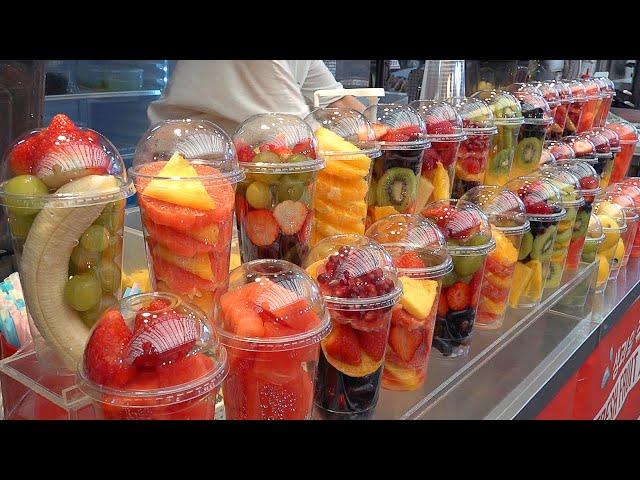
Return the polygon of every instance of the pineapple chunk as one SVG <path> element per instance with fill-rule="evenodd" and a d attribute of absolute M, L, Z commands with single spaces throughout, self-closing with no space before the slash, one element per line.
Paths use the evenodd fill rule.
<path fill-rule="evenodd" d="M 400 302 L 403 308 L 411 315 L 420 320 L 426 319 L 430 313 L 437 296 L 438 283 L 436 281 L 427 279 L 414 279 L 403 275 L 400 279 L 403 289 L 403 293 Z"/>
<path fill-rule="evenodd" d="M 497 229 L 493 229 L 492 232 L 493 237 L 496 242 L 496 257 L 498 257 L 502 263 L 506 265 L 510 265 L 514 263 L 518 260 L 518 251 L 510 240 L 501 232 Z"/>
<path fill-rule="evenodd" d="M 213 273 L 211 267 L 211 262 L 208 254 L 204 253 L 197 254 L 192 257 L 184 257 L 175 254 L 163 246 L 158 244 L 153 248 L 153 254 L 158 256 L 164 260 L 205 280 L 213 281 Z"/>
<path fill-rule="evenodd" d="M 512 281 L 512 287 L 509 296 L 509 305 L 513 308 L 517 308 L 520 298 L 529 284 L 533 273 L 531 269 L 522 263 L 518 262 L 516 264 Z"/>
<path fill-rule="evenodd" d="M 316 196 L 325 198 L 329 201 L 340 202 L 344 201 L 365 200 L 368 189 L 368 182 L 363 178 L 345 179 L 328 174 L 321 170 L 318 174 L 316 185 Z M 328 164 L 333 160 L 327 160 Z"/>
<path fill-rule="evenodd" d="M 416 211 L 419 212 L 424 208 L 431 198 L 434 188 L 432 184 L 429 179 L 423 176 L 419 176 L 418 183 L 416 199 Z"/>
<path fill-rule="evenodd" d="M 433 200 L 445 200 L 450 198 L 450 181 L 448 173 L 441 163 L 438 162 L 435 169 L 433 174 L 432 181 L 434 187 L 433 196 Z"/>
<path fill-rule="evenodd" d="M 316 138 L 318 142 L 319 150 L 341 152 L 359 152 L 360 150 L 358 147 L 347 141 L 334 132 L 323 127 L 319 127 L 315 133 Z"/>
<path fill-rule="evenodd" d="M 532 276 L 527 289 L 526 295 L 532 300 L 537 300 L 541 297 L 542 293 L 544 280 L 542 270 L 542 265 L 540 261 L 536 260 L 532 260 L 527 263 L 527 267 L 531 270 Z"/>

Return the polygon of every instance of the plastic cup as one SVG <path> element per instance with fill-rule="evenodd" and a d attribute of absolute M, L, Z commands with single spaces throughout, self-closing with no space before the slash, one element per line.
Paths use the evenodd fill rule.
<path fill-rule="evenodd" d="M 543 148 L 539 164 L 540 166 L 547 165 L 554 165 L 556 162 L 556 160 L 552 153 L 546 148 Z"/>
<path fill-rule="evenodd" d="M 562 141 L 558 140 L 553 140 L 549 141 L 545 141 L 544 148 L 548 150 L 555 160 L 557 162 L 575 159 L 575 153 L 571 147 L 566 143 Z"/>
<path fill-rule="evenodd" d="M 609 280 L 616 280 L 619 272 L 624 255 L 624 249 L 621 254 L 618 246 L 622 242 L 623 246 L 627 244 L 629 239 L 629 227 L 626 220 L 626 216 L 623 207 L 606 198 L 606 196 L 597 198 L 593 206 L 593 211 L 599 218 L 605 238 L 598 248 L 598 254 L 602 255 L 609 264 Z"/>
<path fill-rule="evenodd" d="M 602 100 L 597 109 L 594 119 L 593 128 L 599 128 L 604 127 L 611 107 L 613 98 L 615 95 L 615 85 L 608 77 L 599 77 L 594 79 L 600 88 L 602 97 Z"/>
<path fill-rule="evenodd" d="M 553 122 L 548 129 L 546 138 L 549 140 L 560 140 L 564 134 L 570 106 L 573 100 L 573 96 L 570 86 L 566 83 L 562 81 L 548 81 L 542 83 L 553 88 L 559 93 L 559 103 L 556 108 Z"/>
<path fill-rule="evenodd" d="M 622 181 L 628 173 L 638 139 L 638 133 L 635 127 L 631 124 L 627 122 L 606 123 L 606 128 L 613 130 L 618 134 L 620 146 L 621 150 L 616 154 L 613 167 L 610 182 L 614 183 Z"/>
<path fill-rule="evenodd" d="M 367 231 L 366 235 L 384 247 L 392 257 L 398 271 L 398 276 L 403 288 L 403 295 L 392 311 L 390 333 L 385 355 L 385 360 L 381 386 L 386 389 L 405 391 L 418 389 L 424 384 L 426 376 L 438 308 L 438 300 L 443 276 L 452 271 L 453 267 L 451 257 L 447 254 L 444 238 L 438 227 L 428 220 L 418 215 L 405 214 L 386 217 L 373 224 Z"/>
<path fill-rule="evenodd" d="M 637 206 L 640 202 L 640 197 L 638 197 L 638 192 L 640 189 L 640 177 L 628 177 L 623 180 L 620 185 L 624 190 L 624 192 L 632 197 Z M 640 258 L 640 226 L 634 240 L 632 249 L 629 257 L 636 258 Z M 625 188 L 627 186 L 635 188 Z"/>
<path fill-rule="evenodd" d="M 133 186 L 127 179 L 123 159 L 110 141 L 95 131 L 76 127 L 64 114 L 54 116 L 48 127 L 32 131 L 21 137 L 8 149 L 0 179 L 0 204 L 4 205 L 28 314 L 31 334 L 35 343 L 39 364 L 65 375 L 73 375 L 93 323 L 108 306 L 117 303 L 121 295 L 122 239 L 126 198 L 133 194 Z"/>
<path fill-rule="evenodd" d="M 594 119 L 599 106 L 602 102 L 603 98 L 601 94 L 600 88 L 593 78 L 587 78 L 585 79 L 577 79 L 585 86 L 586 100 L 578 125 L 577 123 L 577 133 L 581 133 L 590 130 L 593 126 Z"/>
<path fill-rule="evenodd" d="M 321 343 L 322 348 L 316 379 L 314 401 L 318 415 L 324 419 L 369 419 L 373 415 L 379 396 L 386 347 L 394 308 L 402 292 L 402 285 L 397 277 L 392 258 L 381 246 L 366 237 L 358 235 L 337 235 L 320 241 L 310 252 L 306 262 L 306 272 L 318 281 L 331 317 L 332 331 Z"/>
<path fill-rule="evenodd" d="M 128 170 L 137 190 L 151 280 L 154 290 L 174 293 L 183 297 L 186 302 L 197 305 L 210 317 L 213 313 L 214 299 L 225 290 L 227 285 L 233 222 L 234 192 L 238 181 L 243 178 L 231 140 L 222 129 L 207 120 L 168 120 L 151 127 L 137 146 L 133 166 Z"/>
<path fill-rule="evenodd" d="M 597 215 L 592 214 L 590 219 L 584 247 L 581 256 L 581 261 L 587 263 L 599 262 L 591 286 L 594 293 L 600 293 L 604 291 L 608 280 L 611 263 L 606 257 L 601 254 L 600 246 L 606 237 L 603 231 L 602 225 Z"/>
<path fill-rule="evenodd" d="M 579 138 L 587 139 L 595 146 L 594 151 L 597 162 L 594 165 L 595 170 L 600 176 L 600 187 L 605 188 L 609 185 L 614 161 L 614 154 L 611 149 L 608 137 L 609 136 L 595 130 L 589 130 L 578 135 Z"/>
<path fill-rule="evenodd" d="M 525 206 L 517 195 L 505 188 L 493 186 L 480 186 L 469 191 L 461 198 L 478 206 L 485 214 L 490 222 L 493 238 L 496 243 L 496 248 L 488 254 L 481 287 L 475 326 L 480 329 L 493 330 L 500 328 L 507 310 L 508 298 L 512 283 L 522 238 L 530 229 L 529 223 L 526 217 Z"/>
<path fill-rule="evenodd" d="M 433 340 L 433 345 L 440 353 L 442 357 L 452 358 L 467 355 L 470 349 L 487 255 L 495 249 L 496 243 L 493 239 L 488 219 L 481 210 L 472 203 L 463 200 L 436 201 L 427 205 L 421 214 L 430 219 L 439 227 L 447 242 L 447 249 L 453 261 L 454 269 L 443 278 Z"/>
<path fill-rule="evenodd" d="M 451 196 L 455 171 L 455 161 L 461 144 L 467 137 L 463 130 L 462 118 L 450 104 L 444 101 L 434 100 L 421 100 L 410 103 L 410 106 L 416 109 L 420 114 L 426 125 L 427 131 L 427 138 L 431 143 L 431 147 L 424 152 L 421 175 L 418 181 L 418 189 L 416 207 L 416 212 L 421 211 L 427 203 L 437 200 L 449 199 Z"/>
<path fill-rule="evenodd" d="M 597 198 L 606 200 L 620 206 L 623 209 L 627 226 L 627 231 L 621 234 L 621 240 L 615 251 L 614 255 L 617 261 L 616 265 L 618 269 L 625 268 L 631 253 L 637 232 L 638 228 L 638 222 L 640 219 L 639 210 L 640 204 L 636 203 L 635 198 L 640 197 L 640 192 L 636 187 L 628 186 L 621 188 L 616 184 L 607 189 Z"/>
<path fill-rule="evenodd" d="M 264 259 L 245 263 L 231 272 L 228 292 L 222 295 L 217 303 L 214 324 L 229 357 L 229 374 L 222 388 L 226 418 L 233 420 L 302 420 L 311 418 L 313 403 L 314 382 L 320 351 L 320 342 L 329 332 L 331 326 L 323 298 L 318 286 L 301 268 L 284 260 Z"/>
<path fill-rule="evenodd" d="M 611 184 L 611 177 L 613 172 L 613 168 L 615 164 L 615 159 L 621 150 L 619 137 L 615 130 L 603 127 L 595 128 L 591 131 L 604 137 L 607 139 L 609 146 L 611 155 L 611 159 L 609 159 L 603 155 L 603 159 L 605 163 L 602 175 L 603 177 L 604 186 Z"/>
<path fill-rule="evenodd" d="M 550 115 L 553 120 L 548 127 L 546 137 L 547 139 L 556 138 L 560 138 L 564 128 L 564 123 L 561 127 L 556 121 L 559 109 L 561 105 L 561 95 L 556 82 L 546 82 L 534 81 L 526 84 L 535 87 L 548 103 L 550 108 Z M 565 121 L 566 119 L 566 112 L 565 114 Z"/>
<path fill-rule="evenodd" d="M 587 95 L 585 87 L 582 83 L 577 80 L 561 80 L 568 85 L 572 95 L 572 100 L 569 106 L 564 130 L 563 137 L 574 135 L 577 133 L 577 128 L 581 121 L 582 113 L 587 101 Z"/>
<path fill-rule="evenodd" d="M 155 292 L 130 296 L 122 300 L 120 308 L 107 311 L 93 328 L 77 373 L 78 384 L 81 390 L 92 399 L 97 418 L 108 420 L 213 420 L 218 389 L 227 373 L 226 350 L 220 346 L 215 332 L 209 327 L 203 311 L 184 302 L 178 295 Z"/>

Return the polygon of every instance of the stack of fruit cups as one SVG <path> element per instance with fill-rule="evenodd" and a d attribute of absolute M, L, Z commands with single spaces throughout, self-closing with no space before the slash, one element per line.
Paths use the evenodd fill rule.
<path fill-rule="evenodd" d="M 323 341 L 317 376 L 314 400 L 319 416 L 325 419 L 368 419 L 372 417 L 378 400 L 386 347 L 394 308 L 402 293 L 402 287 L 391 256 L 379 245 L 367 237 L 351 234 L 328 237 L 319 242 L 310 252 L 306 262 L 306 270 L 319 284 L 331 317 L 332 331 Z"/>
<path fill-rule="evenodd" d="M 556 120 L 559 109 L 561 105 L 561 98 L 560 93 L 553 82 L 541 82 L 537 81 L 528 83 L 528 84 L 538 89 L 549 105 L 550 109 L 550 114 L 553 120 L 547 130 L 546 138 L 550 139 L 553 138 L 561 138 L 565 126 L 559 124 Z"/>
<path fill-rule="evenodd" d="M 605 256 L 600 253 L 600 247 L 602 243 L 606 238 L 599 217 L 595 214 L 591 214 L 584 247 L 581 256 L 581 261 L 587 263 L 598 262 L 595 277 L 592 285 L 594 293 L 601 293 L 606 287 L 609 276 L 610 263 Z"/>
<path fill-rule="evenodd" d="M 572 148 L 568 144 L 563 141 L 555 140 L 545 141 L 545 147 L 553 156 L 557 163 L 558 162 L 574 159 L 575 157 L 575 153 Z"/>
<path fill-rule="evenodd" d="M 616 155 L 610 181 L 614 183 L 622 181 L 627 176 L 638 139 L 638 133 L 636 129 L 631 123 L 625 122 L 606 123 L 606 128 L 613 130 L 618 134 L 621 151 Z"/>
<path fill-rule="evenodd" d="M 603 97 L 598 83 L 592 78 L 577 79 L 585 88 L 586 98 L 586 102 L 584 106 L 580 120 L 577 126 L 577 133 L 582 133 L 590 130 L 593 126 L 596 112 L 603 100 Z"/>
<path fill-rule="evenodd" d="M 605 188 L 609 185 L 614 161 L 614 154 L 612 153 L 608 138 L 603 134 L 590 129 L 589 131 L 579 134 L 578 137 L 589 140 L 594 146 L 595 154 L 597 161 L 594 165 L 595 170 L 601 176 L 600 185 L 601 188 Z"/>
<path fill-rule="evenodd" d="M 227 373 L 227 355 L 213 330 L 209 327 L 203 311 L 183 302 L 179 296 L 169 293 L 147 293 L 125 297 L 118 308 L 106 310 L 92 330 L 76 375 L 80 389 L 93 400 L 97 418 L 111 420 L 214 420 L 217 391 Z"/>
<path fill-rule="evenodd" d="M 246 171 L 246 179 L 237 186 L 235 203 L 241 256 L 243 262 L 259 259 L 283 259 L 300 266 L 309 249 L 313 224 L 313 208 L 317 172 L 323 168 L 324 162 L 317 152 L 317 142 L 309 125 L 295 115 L 275 113 L 254 115 L 243 122 L 232 136 L 241 166 Z"/>
<path fill-rule="evenodd" d="M 552 165 L 556 163 L 556 160 L 554 156 L 551 152 L 551 151 L 546 148 L 543 148 L 539 164 L 540 166 L 547 165 Z"/>
<path fill-rule="evenodd" d="M 480 98 L 488 104 L 493 114 L 498 133 L 493 137 L 490 152 L 483 183 L 487 185 L 503 185 L 507 182 L 516 150 L 516 145 L 520 129 L 524 121 L 518 100 L 513 96 L 504 91 L 488 90 L 482 90 L 473 94 L 471 98 Z"/>
<path fill-rule="evenodd" d="M 227 285 L 233 224 L 234 191 L 237 183 L 244 178 L 230 139 L 223 130 L 207 120 L 168 120 L 155 125 L 144 134 L 136 149 L 133 165 L 129 170 L 137 190 L 153 290 L 178 294 L 188 302 L 197 305 L 210 317 L 213 312 L 215 298 L 225 291 Z"/>
<path fill-rule="evenodd" d="M 540 169 L 536 174 L 545 178 L 561 192 L 562 206 L 568 214 L 559 222 L 556 239 L 554 243 L 548 275 L 545 285 L 546 289 L 557 289 L 560 285 L 565 267 L 565 262 L 569 255 L 579 259 L 583 248 L 590 214 L 580 210 L 586 204 L 581 191 L 579 178 L 568 169 L 561 166 L 548 166 Z M 569 251 L 572 246 L 574 251 Z M 578 212 L 581 212 L 579 220 Z"/>
<path fill-rule="evenodd" d="M 625 193 L 632 196 L 637 205 L 640 201 L 640 199 L 636 196 L 638 191 L 640 188 L 640 177 L 628 177 L 623 180 L 619 185 L 623 188 Z M 639 227 L 634 240 L 633 245 L 630 256 L 633 258 L 640 258 L 640 227 Z M 624 188 L 628 186 L 636 188 Z"/>
<path fill-rule="evenodd" d="M 615 254 L 618 259 L 618 254 L 623 253 L 622 258 L 619 262 L 619 268 L 625 268 L 628 262 L 633 246 L 638 229 L 638 222 L 640 219 L 640 203 L 635 199 L 640 199 L 640 192 L 637 187 L 626 185 L 627 186 L 612 185 L 596 198 L 606 200 L 616 204 L 623 208 L 628 229 L 626 233 L 622 235 Z"/>
<path fill-rule="evenodd" d="M 264 259 L 245 263 L 231 272 L 228 291 L 220 297 L 213 321 L 229 358 L 229 374 L 223 386 L 223 396 L 227 420 L 310 420 L 313 408 L 314 384 L 320 351 L 320 342 L 329 332 L 331 325 L 322 294 L 317 284 L 301 268 L 284 260 Z"/>
<path fill-rule="evenodd" d="M 462 200 L 435 201 L 425 207 L 421 214 L 430 219 L 439 227 L 447 243 L 447 249 L 453 260 L 454 269 L 443 278 L 433 340 L 433 345 L 445 357 L 453 358 L 467 355 L 470 348 L 487 255 L 495 249 L 496 243 L 493 239 L 488 219 L 482 211 L 472 203 Z"/>
<path fill-rule="evenodd" d="M 518 260 L 512 280 L 512 286 L 509 296 L 509 304 L 512 308 L 525 307 L 533 307 L 540 303 L 547 278 L 549 274 L 549 268 L 555 242 L 559 222 L 565 217 L 566 213 L 562 206 L 562 199 L 559 190 L 545 178 L 525 176 L 510 181 L 505 187 L 517 194 L 524 204 L 531 231 L 523 236 L 518 255 Z"/>
<path fill-rule="evenodd" d="M 383 154 L 374 161 L 367 214 L 367 227 L 376 221 L 392 214 L 416 212 L 418 183 L 421 173 L 423 157 L 430 144 L 426 136 L 426 125 L 417 111 L 407 105 L 385 104 L 375 104 L 367 108 L 363 114 L 373 125 L 375 135 Z"/>
<path fill-rule="evenodd" d="M 453 267 L 451 258 L 446 251 L 444 238 L 439 229 L 433 223 L 421 216 L 404 214 L 389 216 L 373 224 L 367 231 L 366 235 L 384 247 L 394 260 L 403 289 L 403 293 L 398 304 L 393 308 L 388 342 L 382 379 L 383 388 L 394 390 L 416 390 L 424 384 L 431 349 L 436 318 L 438 310 L 438 300 L 443 276 L 452 271 Z"/>
<path fill-rule="evenodd" d="M 455 162 L 455 171 L 452 190 L 452 198 L 460 198 L 467 190 L 482 184 L 487 167 L 493 136 L 498 132 L 491 109 L 485 102 L 478 98 L 458 97 L 451 97 L 445 100 L 454 107 L 462 119 L 463 129 L 468 138 L 461 143 Z"/>
<path fill-rule="evenodd" d="M 375 141 L 375 135 L 371 125 L 362 114 L 354 110 L 338 108 L 317 108 L 304 119 L 312 128 L 318 143 L 319 154 L 325 161 L 325 168 L 319 171 L 317 176 L 313 206 L 314 221 L 311 245 L 322 239 L 332 235 L 349 233 L 364 234 L 367 211 L 367 200 L 369 192 L 373 159 L 379 157 L 381 153 Z"/>
<path fill-rule="evenodd" d="M 524 205 L 518 196 L 505 188 L 494 186 L 482 186 L 476 187 L 465 194 L 461 199 L 469 201 L 479 207 L 487 216 L 491 226 L 493 238 L 496 243 L 496 247 L 487 257 L 484 276 L 480 290 L 480 296 L 476 320 L 476 327 L 483 329 L 497 329 L 501 327 L 507 307 L 508 299 L 522 239 L 524 235 L 530 236 L 530 227 L 525 212 Z"/>
<path fill-rule="evenodd" d="M 604 127 L 611 107 L 613 98 L 615 95 L 615 85 L 608 77 L 600 77 L 595 79 L 601 90 L 601 94 L 603 98 L 601 103 L 595 114 L 593 125 L 593 128 L 599 128 Z"/>
<path fill-rule="evenodd" d="M 544 83 L 553 87 L 558 92 L 560 99 L 560 103 L 555 111 L 554 122 L 547 133 L 547 138 L 553 140 L 560 140 L 564 134 L 569 110 L 573 97 L 571 89 L 567 83 L 560 81 L 548 81 Z"/>
<path fill-rule="evenodd" d="M 420 212 L 428 202 L 449 199 L 451 195 L 455 170 L 455 162 L 461 142 L 467 138 L 463 130 L 461 118 L 450 104 L 444 101 L 432 100 L 419 100 L 409 104 L 418 111 L 426 124 L 427 132 L 427 137 L 432 147 L 426 150 L 423 159 L 421 175 L 418 181 L 416 212 Z"/>
<path fill-rule="evenodd" d="M 29 317 L 31 330 L 40 363 L 53 371 L 74 372 L 81 357 L 91 327 L 105 310 L 118 302 L 121 296 L 122 243 L 125 199 L 134 193 L 133 186 L 127 178 L 123 159 L 110 141 L 95 131 L 77 127 L 64 114 L 54 116 L 48 127 L 32 131 L 21 137 L 8 149 L 0 179 L 0 202 L 6 209 L 13 247 L 17 257 L 20 280 Z"/>
<path fill-rule="evenodd" d="M 569 87 L 572 97 L 568 110 L 567 118 L 563 134 L 563 137 L 574 135 L 577 133 L 577 126 L 579 125 L 582 115 L 583 110 L 585 107 L 587 99 L 586 90 L 583 84 L 576 80 L 566 81 L 568 80 L 563 80 Z"/>
<path fill-rule="evenodd" d="M 604 257 L 609 266 L 609 280 L 616 280 L 624 257 L 625 239 L 629 238 L 628 232 L 629 228 L 626 221 L 626 216 L 623 208 L 619 205 L 603 198 L 598 197 L 593 205 L 593 211 L 600 221 L 605 237 L 604 241 L 600 245 L 597 252 Z"/>

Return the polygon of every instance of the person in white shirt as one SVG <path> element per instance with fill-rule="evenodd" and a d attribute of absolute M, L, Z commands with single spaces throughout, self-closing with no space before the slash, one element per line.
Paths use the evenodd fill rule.
<path fill-rule="evenodd" d="M 313 94 L 316 90 L 342 88 L 342 84 L 337 82 L 322 60 L 186 60 L 178 62 L 161 97 L 149 105 L 147 113 L 151 125 L 166 119 L 207 119 L 217 124 L 231 135 L 242 121 L 255 114 L 271 112 L 288 113 L 304 117 L 313 109 Z M 363 111 L 365 106 L 352 96 L 321 98 L 321 106 L 343 107 Z"/>

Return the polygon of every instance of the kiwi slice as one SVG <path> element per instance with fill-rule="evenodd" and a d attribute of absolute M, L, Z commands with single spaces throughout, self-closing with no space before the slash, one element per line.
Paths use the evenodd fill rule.
<path fill-rule="evenodd" d="M 563 268 L 562 264 L 551 263 L 549 267 L 549 272 L 545 286 L 545 289 L 552 288 L 557 288 L 560 284 L 563 272 Z"/>
<path fill-rule="evenodd" d="M 551 256 L 554 242 L 554 238 L 556 231 L 556 226 L 549 226 L 544 232 L 538 235 L 533 239 L 533 243 L 530 255 L 532 259 L 541 261 L 545 260 Z"/>
<path fill-rule="evenodd" d="M 379 180 L 376 188 L 377 200 L 378 206 L 392 206 L 402 212 L 410 204 L 415 201 L 417 190 L 417 182 L 415 174 L 411 169 L 399 167 L 395 167 L 387 170 Z"/>
<path fill-rule="evenodd" d="M 524 233 L 522 238 L 518 258 L 518 260 L 521 261 L 528 257 L 531 251 L 533 244 L 533 237 L 532 232 L 528 231 Z"/>
<path fill-rule="evenodd" d="M 517 145 L 513 161 L 515 165 L 525 169 L 530 169 L 539 164 L 542 151 L 542 143 L 538 138 L 532 137 L 521 139 L 521 141 Z"/>
<path fill-rule="evenodd" d="M 503 174 L 508 175 L 510 171 L 511 163 L 510 161 L 512 157 L 510 149 L 503 149 L 498 152 L 491 160 L 488 166 L 488 170 L 494 174 L 499 175 Z"/>
<path fill-rule="evenodd" d="M 558 233 L 556 237 L 556 245 L 563 245 L 567 244 L 570 240 L 572 236 L 572 229 L 568 228 L 562 231 L 558 231 Z"/>
<path fill-rule="evenodd" d="M 593 242 L 589 242 L 584 245 L 581 258 L 581 261 L 590 263 L 594 262 L 596 258 L 597 248 L 597 244 Z"/>
<path fill-rule="evenodd" d="M 590 213 L 583 210 L 578 210 L 573 229 L 572 239 L 577 239 L 586 236 L 586 231 L 587 231 L 590 219 Z"/>

